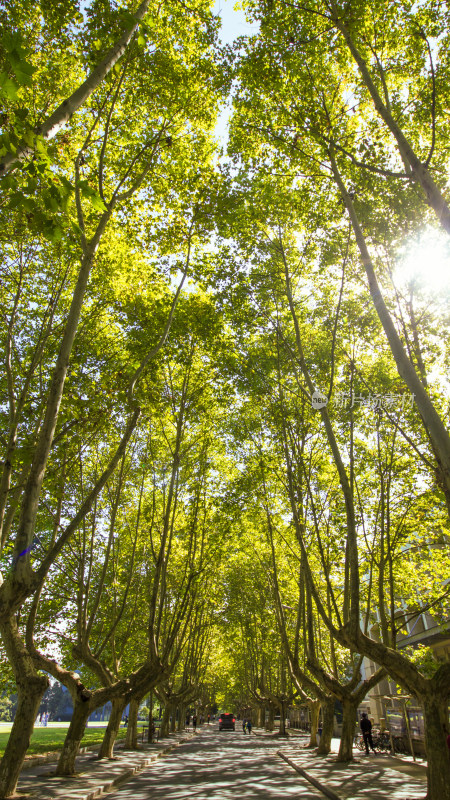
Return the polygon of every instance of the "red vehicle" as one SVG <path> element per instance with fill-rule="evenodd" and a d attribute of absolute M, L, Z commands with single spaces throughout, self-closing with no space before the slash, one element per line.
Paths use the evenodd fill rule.
<path fill-rule="evenodd" d="M 226 730 L 231 730 L 235 731 L 235 718 L 233 714 L 229 713 L 222 713 L 219 717 L 219 731 Z"/>

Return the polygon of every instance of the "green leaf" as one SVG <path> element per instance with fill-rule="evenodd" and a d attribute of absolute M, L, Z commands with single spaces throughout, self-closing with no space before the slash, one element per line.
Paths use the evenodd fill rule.
<path fill-rule="evenodd" d="M 16 69 L 14 70 L 16 78 L 20 86 L 32 86 L 32 80 L 30 76 L 21 70 Z"/>
<path fill-rule="evenodd" d="M 20 108 L 15 110 L 15 116 L 22 121 L 25 121 L 29 115 L 31 111 L 27 108 Z"/>
<path fill-rule="evenodd" d="M 0 75 L 0 87 L 2 91 L 8 99 L 12 100 L 16 100 L 19 87 L 4 71 Z"/>
<path fill-rule="evenodd" d="M 72 220 L 71 223 L 71 227 L 74 232 L 79 235 L 82 235 L 82 230 L 78 223 Z"/>
<path fill-rule="evenodd" d="M 87 181 L 83 180 L 84 181 L 80 181 L 79 186 L 81 188 L 82 196 L 88 200 L 95 209 L 101 211 L 105 211 L 106 207 L 102 199 L 98 193 L 93 189 L 89 185 Z"/>
<path fill-rule="evenodd" d="M 11 57 L 11 65 L 16 77 L 16 78 L 20 85 L 32 86 L 32 76 L 36 69 L 28 62 L 23 58 Z"/>
<path fill-rule="evenodd" d="M 14 192 L 10 195 L 8 203 L 8 207 L 12 209 L 16 208 L 22 205 L 23 197 L 22 193 L 20 192 Z"/>
<path fill-rule="evenodd" d="M 57 225 L 52 229 L 51 237 L 53 242 L 54 241 L 60 241 L 62 237 L 63 233 L 63 231 L 61 227 Z"/>
<path fill-rule="evenodd" d="M 89 198 L 91 204 L 96 210 L 101 211 L 106 211 L 106 207 L 102 199 L 98 194 L 94 192 Z"/>
<path fill-rule="evenodd" d="M 35 138 L 34 132 L 31 130 L 27 130 L 23 136 L 25 143 L 32 147 L 34 146 Z"/>
<path fill-rule="evenodd" d="M 60 175 L 60 180 L 66 190 L 66 191 L 71 193 L 74 192 L 74 187 L 72 183 L 63 175 Z"/>

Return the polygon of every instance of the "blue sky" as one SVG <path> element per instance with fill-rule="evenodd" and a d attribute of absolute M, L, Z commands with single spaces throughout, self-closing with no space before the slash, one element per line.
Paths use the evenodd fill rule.
<path fill-rule="evenodd" d="M 240 9 L 235 10 L 236 0 L 216 0 L 214 6 L 214 13 L 220 16 L 222 24 L 220 35 L 221 41 L 225 44 L 231 43 L 239 36 L 245 35 L 250 36 L 258 30 L 258 26 L 247 23 L 244 12 Z M 215 129 L 215 136 L 225 148 L 228 138 L 228 122 L 232 108 L 228 105 L 221 110 Z"/>
<path fill-rule="evenodd" d="M 222 26 L 220 37 L 223 43 L 230 43 L 236 38 L 241 35 L 250 35 L 256 31 L 257 27 L 246 22 L 245 15 L 241 9 L 235 10 L 236 0 L 216 0 L 214 7 L 214 13 L 221 16 Z"/>

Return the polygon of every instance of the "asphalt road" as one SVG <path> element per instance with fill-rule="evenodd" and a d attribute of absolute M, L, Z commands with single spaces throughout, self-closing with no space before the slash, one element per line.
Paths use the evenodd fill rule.
<path fill-rule="evenodd" d="M 280 747 L 280 741 L 266 736 L 244 735 L 240 730 L 218 732 L 217 724 L 203 727 L 194 739 L 178 747 L 168 756 L 163 758 L 128 782 L 119 790 L 107 796 L 108 800 L 183 800 L 188 797 L 194 800 L 226 800 L 233 798 L 241 800 L 301 798 L 301 800 L 323 800 L 323 795 L 315 790 L 275 754 Z M 283 741 L 283 750 L 287 749 Z"/>

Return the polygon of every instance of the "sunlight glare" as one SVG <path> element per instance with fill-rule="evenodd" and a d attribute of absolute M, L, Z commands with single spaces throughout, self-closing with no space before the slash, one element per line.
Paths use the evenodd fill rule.
<path fill-rule="evenodd" d="M 422 288 L 435 294 L 440 293 L 446 294 L 450 292 L 450 239 L 445 233 L 430 229 L 425 229 L 416 237 L 408 241 L 403 248 L 398 259 L 394 274 L 395 283 L 405 287 L 413 282 Z"/>

